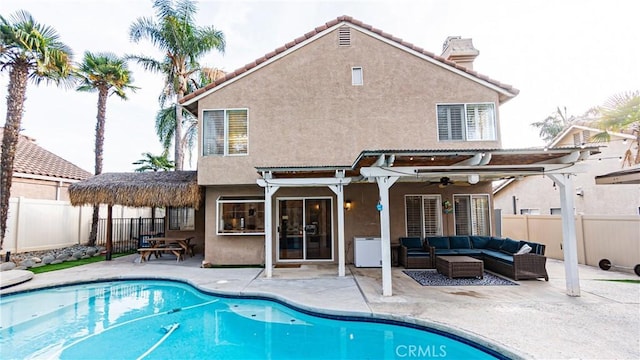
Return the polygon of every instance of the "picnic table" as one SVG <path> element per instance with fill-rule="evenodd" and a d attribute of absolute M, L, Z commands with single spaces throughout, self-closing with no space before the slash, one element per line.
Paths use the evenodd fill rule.
<path fill-rule="evenodd" d="M 152 254 L 157 258 L 161 256 L 162 253 L 170 253 L 176 256 L 178 262 L 182 260 L 185 253 L 193 257 L 193 246 L 189 243 L 194 237 L 155 237 L 146 239 L 150 246 L 137 249 L 141 256 L 141 262 L 149 261 Z"/>

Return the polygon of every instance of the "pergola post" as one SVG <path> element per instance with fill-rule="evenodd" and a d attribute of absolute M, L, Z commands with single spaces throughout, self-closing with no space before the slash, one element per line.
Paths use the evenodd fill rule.
<path fill-rule="evenodd" d="M 337 198 L 337 210 L 338 232 L 338 276 L 343 277 L 345 276 L 345 252 L 344 223 L 344 187 L 342 183 L 338 185 L 330 185 L 329 188 L 336 194 Z"/>
<path fill-rule="evenodd" d="M 574 192 L 573 183 L 571 178 L 571 174 L 549 174 L 548 176 L 554 181 L 559 188 L 560 194 L 563 241 L 562 240 L 564 258 L 567 295 L 576 297 L 580 296 L 580 290 L 578 268 L 577 246 L 576 235 L 574 211 Z"/>
<path fill-rule="evenodd" d="M 390 240 L 390 225 L 389 188 L 400 178 L 397 176 L 393 177 L 389 176 L 378 176 L 376 180 L 379 190 L 379 197 L 378 210 L 380 214 L 381 242 L 382 268 L 382 290 L 383 296 L 392 296 L 392 284 L 391 263 Z"/>
<path fill-rule="evenodd" d="M 273 241 L 272 202 L 273 195 L 280 187 L 267 184 L 265 186 L 265 273 L 267 278 L 271 278 L 273 271 L 272 247 Z"/>

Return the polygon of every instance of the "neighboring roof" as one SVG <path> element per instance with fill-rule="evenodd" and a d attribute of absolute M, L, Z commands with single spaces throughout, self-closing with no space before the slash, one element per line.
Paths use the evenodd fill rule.
<path fill-rule="evenodd" d="M 576 130 L 584 131 L 584 130 L 596 133 L 602 132 L 603 130 L 591 127 L 580 125 L 571 125 L 565 129 L 552 140 L 551 141 L 548 146 L 551 147 L 555 147 L 560 142 L 569 134 Z M 631 140 L 633 140 L 636 138 L 633 135 L 616 132 L 609 132 L 610 135 Z"/>
<path fill-rule="evenodd" d="M 543 174 L 550 171 L 561 170 L 587 158 L 592 154 L 600 153 L 598 147 L 592 146 L 584 147 L 576 147 L 572 146 L 548 149 L 535 148 L 521 149 L 430 149 L 400 150 L 363 150 L 351 166 L 306 166 L 255 167 L 259 173 L 270 173 L 271 178 L 297 178 L 332 177 L 339 171 L 345 171 L 344 177 L 356 177 L 360 176 L 362 168 L 373 167 L 381 167 L 389 171 L 389 176 L 393 176 L 394 171 L 399 174 L 408 175 L 407 171 L 412 171 L 416 178 L 440 177 L 446 175 L 452 175 L 463 176 L 477 173 L 483 181 L 491 181 L 519 176 Z"/>
<path fill-rule="evenodd" d="M 87 180 L 72 184 L 69 188 L 69 195 L 72 205 L 92 205 L 96 204 L 121 205 L 135 207 L 191 207 L 198 209 L 202 201 L 202 192 L 197 183 L 197 171 L 169 171 L 164 172 L 112 173 L 106 173 L 95 176 Z"/>
<path fill-rule="evenodd" d="M 467 75 L 473 80 L 496 87 L 505 95 L 504 101 L 517 95 L 519 91 L 511 86 L 490 78 L 475 71 L 464 67 L 415 45 L 393 36 L 349 16 L 340 16 L 291 41 L 269 53 L 213 82 L 212 83 L 189 94 L 178 100 L 183 106 L 193 113 L 195 108 L 194 104 L 201 98 L 223 84 L 256 70 L 279 58 L 283 53 L 293 51 L 307 43 L 321 37 L 325 33 L 345 24 L 364 32 L 378 37 L 406 51 L 417 54 L 452 71 Z"/>
<path fill-rule="evenodd" d="M 91 173 L 52 153 L 36 144 L 34 139 L 21 134 L 19 136 L 14 163 L 14 173 L 18 173 L 35 175 L 74 180 L 83 180 L 92 176 Z M 0 142 L 3 137 L 4 128 L 0 128 Z"/>
<path fill-rule="evenodd" d="M 640 165 L 627 169 L 606 174 L 595 177 L 595 182 L 600 185 L 607 184 L 640 184 Z"/>

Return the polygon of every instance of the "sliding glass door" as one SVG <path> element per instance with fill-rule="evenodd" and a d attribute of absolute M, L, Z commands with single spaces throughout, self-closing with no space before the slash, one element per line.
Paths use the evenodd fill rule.
<path fill-rule="evenodd" d="M 278 260 L 331 260 L 333 256 L 332 225 L 332 213 L 331 198 L 301 198 L 296 199 L 278 199 Z"/>

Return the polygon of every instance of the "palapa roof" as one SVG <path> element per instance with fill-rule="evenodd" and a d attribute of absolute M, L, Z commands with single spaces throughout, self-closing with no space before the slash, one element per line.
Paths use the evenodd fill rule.
<path fill-rule="evenodd" d="M 170 171 L 166 172 L 109 173 L 101 174 L 71 185 L 68 190 L 72 205 L 92 205 L 96 204 L 119 205 L 134 207 L 191 207 L 198 209 L 202 201 L 202 193 L 201 188 L 197 183 L 197 171 Z"/>

